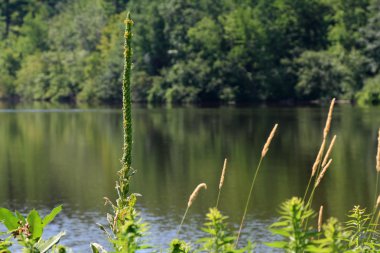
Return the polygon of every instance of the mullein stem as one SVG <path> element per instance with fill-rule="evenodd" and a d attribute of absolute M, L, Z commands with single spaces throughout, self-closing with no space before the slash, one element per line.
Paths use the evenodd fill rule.
<path fill-rule="evenodd" d="M 119 172 L 119 178 L 118 191 L 119 195 L 118 204 L 125 207 L 127 201 L 129 189 L 130 180 L 132 168 L 131 169 L 132 157 L 132 129 L 131 106 L 131 77 L 132 55 L 131 41 L 132 37 L 132 28 L 133 22 L 130 17 L 130 13 L 128 13 L 126 18 L 124 22 L 125 23 L 124 44 L 124 70 L 123 74 L 122 97 L 122 101 L 123 105 L 122 109 L 123 115 L 123 155 L 121 161 L 122 168 Z"/>

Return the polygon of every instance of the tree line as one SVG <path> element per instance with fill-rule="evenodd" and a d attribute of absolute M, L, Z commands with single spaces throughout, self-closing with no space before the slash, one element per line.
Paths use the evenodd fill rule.
<path fill-rule="evenodd" d="M 158 103 L 200 103 L 209 102 L 238 103 L 324 100 L 334 97 L 369 104 L 380 104 L 380 0 L 155 0 L 2 0 L 0 6 L 0 98 L 59 101 L 120 102 L 121 98 L 120 84 L 123 64 L 123 21 L 127 10 L 131 11 L 135 24 L 133 43 L 134 63 L 133 68 L 132 95 L 134 101 Z"/>

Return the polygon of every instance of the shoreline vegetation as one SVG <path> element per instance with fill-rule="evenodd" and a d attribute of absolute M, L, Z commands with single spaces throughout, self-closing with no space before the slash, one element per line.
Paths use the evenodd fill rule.
<path fill-rule="evenodd" d="M 123 59 L 122 46 L 123 28 L 120 24 L 126 15 L 126 8 L 134 13 L 135 27 L 133 74 L 131 101 L 156 104 L 219 103 L 225 104 L 280 103 L 300 103 L 314 101 L 328 101 L 332 97 L 361 104 L 380 104 L 380 38 L 378 32 L 380 25 L 380 0 L 337 0 L 333 1 L 317 0 L 259 0 L 251 1 L 222 0 L 164 0 L 45 0 L 5 0 L 0 2 L 0 98 L 27 101 L 50 101 L 88 103 L 122 103 L 120 87 L 122 68 L 119 64 Z"/>
<path fill-rule="evenodd" d="M 252 172 L 252 182 L 249 192 L 241 193 L 247 196 L 245 208 L 242 212 L 242 218 L 239 232 L 230 230 L 225 216 L 217 209 L 218 203 L 223 202 L 223 182 L 228 179 L 228 167 L 226 159 L 221 172 L 218 189 L 207 189 L 219 192 L 215 207 L 211 202 L 209 211 L 206 215 L 206 221 L 201 229 L 204 233 L 204 237 L 195 242 L 186 242 L 181 239 L 181 227 L 191 213 L 191 206 L 198 195 L 208 188 L 205 183 L 200 183 L 189 197 L 182 220 L 179 224 L 176 236 L 171 242 L 166 249 L 158 249 L 144 240 L 144 236 L 148 230 L 149 224 L 144 223 L 135 207 L 139 193 L 130 193 L 129 188 L 134 172 L 132 165 L 132 146 L 131 91 L 131 66 L 132 50 L 131 46 L 133 22 L 128 12 L 125 22 L 124 65 L 122 88 L 123 106 L 123 154 L 116 184 L 117 197 L 115 201 L 105 198 L 106 203 L 111 207 L 111 212 L 107 214 L 108 227 L 99 223 L 99 228 L 104 231 L 109 241 L 110 252 L 130 253 L 139 252 L 156 252 L 183 253 L 197 252 L 226 253 L 255 252 L 255 244 L 249 241 L 244 245 L 239 241 L 241 232 L 250 202 L 255 201 L 252 197 L 256 180 L 260 180 L 260 170 L 266 169 L 265 160 L 269 159 L 271 146 L 276 145 L 276 141 L 281 135 L 280 124 L 275 124 L 262 148 L 261 152 L 255 151 L 260 158 L 258 165 Z M 355 206 L 348 214 L 348 221 L 340 222 L 334 218 L 325 218 L 323 214 L 323 206 L 320 206 L 318 215 L 312 208 L 315 193 L 324 181 L 324 177 L 333 167 L 333 160 L 329 157 L 333 151 L 335 141 L 340 135 L 331 137 L 330 130 L 332 124 L 334 107 L 336 101 L 334 97 L 331 102 L 324 129 L 321 133 L 322 141 L 314 163 L 310 169 L 310 177 L 302 197 L 293 197 L 283 202 L 280 207 L 278 220 L 268 227 L 269 231 L 279 240 L 265 243 L 266 246 L 287 252 L 380 252 L 380 239 L 378 229 L 378 225 L 380 214 L 380 198 L 378 186 L 380 167 L 380 128 L 378 134 L 378 142 L 376 164 L 377 179 L 373 207 L 367 210 L 359 206 Z M 0 208 L 0 220 L 8 230 L 1 232 L 0 253 L 9 253 L 13 243 L 17 242 L 23 249 L 23 253 L 35 253 L 52 252 L 56 253 L 73 252 L 69 248 L 58 244 L 60 239 L 66 233 L 62 232 L 48 239 L 42 239 L 44 228 L 61 212 L 62 207 L 58 206 L 43 218 L 35 209 L 31 211 L 26 217 L 16 211 Z M 103 246 L 97 243 L 91 243 L 91 249 L 93 253 L 104 253 L 109 252 Z"/>

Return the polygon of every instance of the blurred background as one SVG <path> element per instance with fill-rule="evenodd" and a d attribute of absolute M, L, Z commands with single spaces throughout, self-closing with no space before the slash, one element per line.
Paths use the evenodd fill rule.
<path fill-rule="evenodd" d="M 0 8 L 0 97 L 5 98 L 54 101 L 119 102 L 123 51 L 123 23 L 127 9 L 135 22 L 133 46 L 134 50 L 133 89 L 133 101 L 160 103 L 231 103 L 284 102 L 325 100 L 333 97 L 362 104 L 374 104 L 380 102 L 380 0 L 151 0 L 1 0 Z"/>

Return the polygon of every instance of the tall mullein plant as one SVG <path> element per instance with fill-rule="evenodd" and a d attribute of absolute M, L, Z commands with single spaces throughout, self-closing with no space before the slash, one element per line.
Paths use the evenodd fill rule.
<path fill-rule="evenodd" d="M 105 202 L 112 206 L 115 215 L 107 214 L 107 219 L 113 234 L 108 233 L 104 227 L 100 225 L 101 229 L 106 232 L 108 237 L 114 248 L 114 252 L 133 253 L 140 249 L 149 248 L 143 244 L 142 239 L 146 230 L 146 224 L 142 223 L 135 208 L 137 194 L 129 194 L 129 188 L 131 177 L 134 173 L 131 166 L 132 158 L 132 127 L 131 112 L 130 81 L 132 58 L 131 42 L 132 34 L 131 32 L 133 23 L 128 12 L 125 22 L 125 30 L 124 37 L 125 41 L 124 50 L 124 66 L 122 92 L 123 94 L 123 155 L 121 161 L 122 168 L 118 172 L 119 178 L 116 184 L 116 188 L 118 195 L 115 206 L 107 197 Z M 106 252 L 99 244 L 93 243 L 91 245 L 93 253 Z"/>
<path fill-rule="evenodd" d="M 124 44 L 124 63 L 123 82 L 122 89 L 123 99 L 122 97 L 123 107 L 122 109 L 123 113 L 123 155 L 121 160 L 122 166 L 121 170 L 119 172 L 119 180 L 116 187 L 118 194 L 117 206 L 122 207 L 127 205 L 128 200 L 129 187 L 130 179 L 133 173 L 133 170 L 131 166 L 132 160 L 132 130 L 131 107 L 131 97 L 130 93 L 131 81 L 132 51 L 131 45 L 132 35 L 131 29 L 132 31 L 133 22 L 130 17 L 129 12 L 124 22 L 125 23 Z"/>

